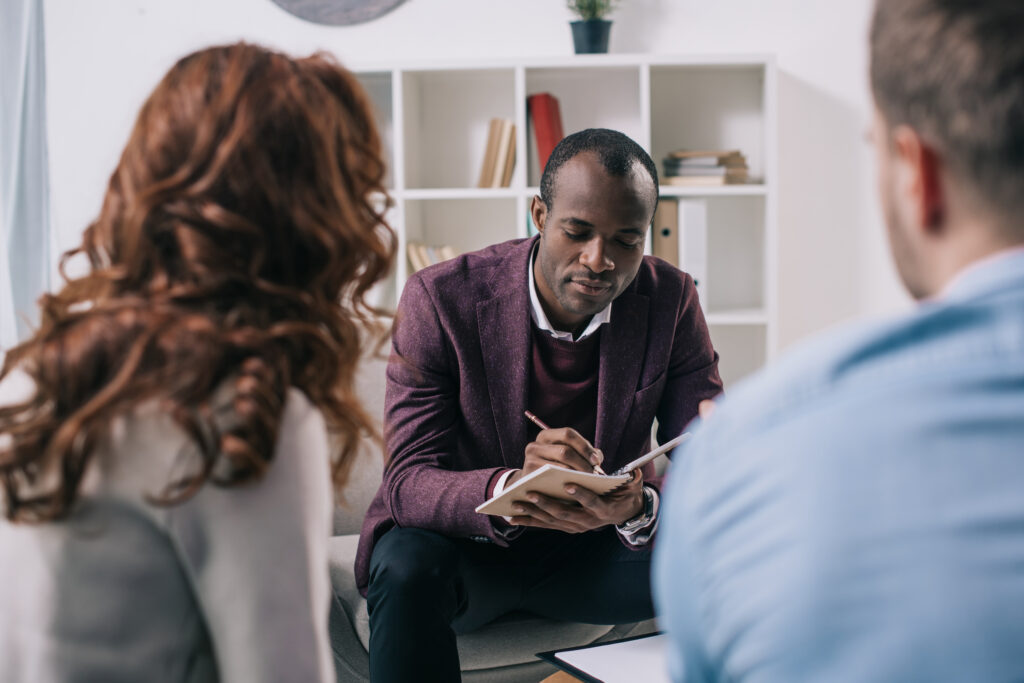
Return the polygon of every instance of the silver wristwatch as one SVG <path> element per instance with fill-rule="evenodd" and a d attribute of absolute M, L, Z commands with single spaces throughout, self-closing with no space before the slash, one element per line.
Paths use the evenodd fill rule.
<path fill-rule="evenodd" d="M 646 527 L 653 521 L 654 515 L 654 495 L 649 487 L 644 486 L 642 490 L 644 501 L 643 508 L 640 514 L 635 517 L 628 520 L 616 527 L 620 532 L 628 534 L 635 532 Z"/>

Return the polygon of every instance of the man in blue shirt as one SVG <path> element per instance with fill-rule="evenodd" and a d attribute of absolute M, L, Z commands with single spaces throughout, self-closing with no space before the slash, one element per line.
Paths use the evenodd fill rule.
<path fill-rule="evenodd" d="M 663 626 L 670 633 L 672 674 L 676 681 L 1024 681 L 1024 4 L 1017 0 L 878 0 L 871 30 L 871 81 L 876 104 L 874 132 L 881 196 L 892 249 L 902 280 L 920 304 L 914 314 L 885 324 L 845 329 L 797 349 L 778 364 L 731 392 L 677 456 L 669 477 L 655 564 L 655 595 Z"/>

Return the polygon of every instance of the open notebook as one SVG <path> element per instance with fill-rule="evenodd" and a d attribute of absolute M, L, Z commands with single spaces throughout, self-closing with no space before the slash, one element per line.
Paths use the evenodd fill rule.
<path fill-rule="evenodd" d="M 583 487 L 599 495 L 604 495 L 629 482 L 632 477 L 631 472 L 641 467 L 658 456 L 669 451 L 689 437 L 689 433 L 684 433 L 631 462 L 613 473 L 605 475 L 583 472 L 548 464 L 517 480 L 514 484 L 476 508 L 476 512 L 489 515 L 514 516 L 512 506 L 514 502 L 525 500 L 525 494 L 532 491 L 563 500 L 572 500 L 564 491 L 565 485 L 574 484 Z"/>
<path fill-rule="evenodd" d="M 571 500 L 564 490 L 565 485 L 572 483 L 585 488 L 599 495 L 605 494 L 630 481 L 632 475 L 628 473 L 619 475 L 602 475 L 577 471 L 548 464 L 521 478 L 500 494 L 490 499 L 476 508 L 476 512 L 491 515 L 514 516 L 512 506 L 515 501 L 523 501 L 527 492 L 536 492 L 555 498 Z"/>

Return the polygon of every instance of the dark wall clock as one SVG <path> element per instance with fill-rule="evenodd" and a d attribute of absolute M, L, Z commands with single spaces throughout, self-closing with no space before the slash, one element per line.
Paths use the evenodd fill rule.
<path fill-rule="evenodd" d="M 340 26 L 358 24 L 373 20 L 389 12 L 407 0 L 271 0 L 277 5 L 289 13 L 313 23 Z"/>

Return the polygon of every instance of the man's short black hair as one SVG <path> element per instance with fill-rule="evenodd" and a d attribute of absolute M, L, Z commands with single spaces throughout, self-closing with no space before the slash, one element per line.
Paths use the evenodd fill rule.
<path fill-rule="evenodd" d="M 941 152 L 945 165 L 990 208 L 1010 217 L 1012 223 L 1019 225 L 1019 212 L 1024 209 L 1024 12 L 1022 0 L 877 0 L 871 31 L 871 81 L 876 103 L 889 128 L 906 123 Z"/>
<path fill-rule="evenodd" d="M 554 196 L 554 183 L 555 177 L 562 166 L 571 159 L 584 152 L 593 152 L 597 154 L 604 168 L 610 175 L 618 177 L 624 176 L 631 172 L 636 163 L 641 164 L 648 172 L 654 183 L 654 201 L 657 202 L 659 184 L 656 166 L 649 154 L 636 142 L 621 132 L 603 128 L 590 128 L 571 134 L 560 141 L 551 154 L 544 169 L 540 184 L 540 197 L 550 210 Z"/>

